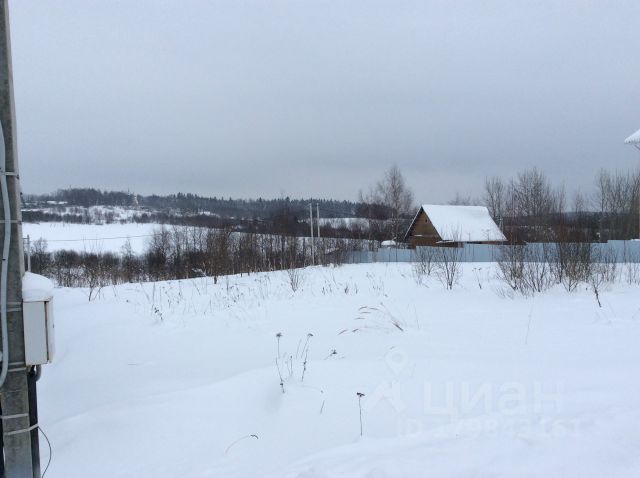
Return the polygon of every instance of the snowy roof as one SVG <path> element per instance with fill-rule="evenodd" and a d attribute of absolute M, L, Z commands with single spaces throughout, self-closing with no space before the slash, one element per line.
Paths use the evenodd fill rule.
<path fill-rule="evenodd" d="M 628 137 L 624 142 L 626 144 L 640 144 L 640 129 L 633 134 Z"/>
<path fill-rule="evenodd" d="M 482 206 L 433 205 L 422 205 L 421 209 L 425 212 L 432 224 L 443 241 L 466 242 L 494 242 L 507 241 L 505 237 L 491 217 L 486 207 Z"/>
<path fill-rule="evenodd" d="M 54 286 L 53 282 L 46 277 L 28 272 L 25 272 L 22 282 L 22 296 L 24 302 L 30 302 L 47 301 L 52 299 Z"/>

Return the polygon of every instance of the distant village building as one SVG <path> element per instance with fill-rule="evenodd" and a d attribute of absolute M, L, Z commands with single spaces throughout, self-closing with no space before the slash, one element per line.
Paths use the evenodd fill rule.
<path fill-rule="evenodd" d="M 422 205 L 417 213 L 404 237 L 404 241 L 409 243 L 410 247 L 423 246 L 459 246 L 465 243 L 488 244 L 501 244 L 506 242 L 506 238 L 500 229 L 492 219 L 486 207 L 482 206 L 428 205 Z"/>

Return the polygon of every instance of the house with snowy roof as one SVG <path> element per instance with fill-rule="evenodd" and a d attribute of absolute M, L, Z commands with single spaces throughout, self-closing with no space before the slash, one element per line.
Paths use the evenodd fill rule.
<path fill-rule="evenodd" d="M 639 149 L 640 149 L 640 130 L 636 131 L 636 132 L 625 139 L 624 143 L 627 144 L 633 145 Z"/>
<path fill-rule="evenodd" d="M 485 206 L 432 205 L 422 205 L 413 220 L 403 239 L 412 247 L 421 246 L 460 246 L 465 243 L 488 244 L 501 244 L 506 242 L 506 238 L 500 229 L 491 217 Z"/>

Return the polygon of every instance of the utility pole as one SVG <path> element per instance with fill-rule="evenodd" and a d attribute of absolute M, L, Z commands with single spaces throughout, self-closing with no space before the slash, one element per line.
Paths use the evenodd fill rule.
<path fill-rule="evenodd" d="M 312 203 L 309 204 L 310 217 L 310 221 L 311 241 L 311 255 L 312 265 L 315 265 L 314 246 L 314 240 L 313 219 L 313 212 Z"/>
<path fill-rule="evenodd" d="M 30 237 L 28 234 L 26 238 L 27 258 L 27 271 L 31 272 L 31 246 Z"/>
<path fill-rule="evenodd" d="M 3 458 L 4 462 L 0 464 L 1 477 L 10 478 L 36 478 L 40 476 L 36 403 L 35 376 L 26 368 L 25 361 L 22 300 L 22 278 L 24 271 L 24 263 L 16 137 L 16 129 L 12 71 L 8 0 L 0 0 L 0 123 L 3 140 L 0 144 L 0 160 L 0 185 L 2 189 L 0 214 L 2 213 L 0 241 L 3 245 L 2 265 L 4 281 L 0 285 L 1 294 L 0 305 L 5 314 L 1 319 L 7 323 L 2 328 L 6 335 L 3 339 L 2 368 L 6 372 L 6 377 L 0 387 L 0 397 Z"/>
<path fill-rule="evenodd" d="M 318 258 L 318 264 L 321 264 L 322 262 L 320 251 L 321 244 L 320 243 L 320 221 L 319 202 L 315 205 L 317 206 L 316 210 L 317 214 L 317 240 L 316 255 Z"/>
<path fill-rule="evenodd" d="M 637 184 L 637 188 L 638 210 L 638 238 L 640 241 L 640 167 L 638 170 L 638 178 L 637 180 L 639 184 Z M 634 143 L 635 148 L 639 150 L 640 152 L 640 140 Z"/>

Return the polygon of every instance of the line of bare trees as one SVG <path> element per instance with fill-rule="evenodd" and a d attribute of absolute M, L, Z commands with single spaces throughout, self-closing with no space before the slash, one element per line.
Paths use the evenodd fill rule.
<path fill-rule="evenodd" d="M 52 278 L 58 285 L 68 287 L 88 287 L 91 294 L 102 287 L 121 283 L 181 279 L 206 276 L 216 278 L 224 275 L 289 269 L 311 265 L 311 245 L 308 238 L 234 232 L 229 229 L 210 229 L 194 227 L 173 226 L 158 228 L 150 240 L 143 254 L 136 254 L 128 241 L 122 248 L 121 253 L 93 251 L 77 251 L 63 250 L 48 252 L 46 240 L 35 241 L 32 247 L 31 261 L 32 271 Z M 314 241 L 315 264 L 340 263 L 344 260 L 347 251 L 368 247 L 367 241 L 324 238 Z"/>
<path fill-rule="evenodd" d="M 592 290 L 600 307 L 600 293 L 605 286 L 621 279 L 630 284 L 640 284 L 640 264 L 637 257 L 624 256 L 618 258 L 613 249 L 600 248 L 590 243 L 565 243 L 564 242 L 539 244 L 537 248 L 520 245 L 512 246 L 503 246 L 498 263 L 498 276 L 508 287 L 511 291 L 527 295 L 531 295 L 542 292 L 557 284 L 562 284 L 567 291 L 571 292 L 583 284 Z"/>
<path fill-rule="evenodd" d="M 515 293 L 530 296 L 543 292 L 560 283 L 569 293 L 581 286 L 591 289 L 601 308 L 600 293 L 608 285 L 622 280 L 630 285 L 640 285 L 640 258 L 634 249 L 624 249 L 618 253 L 615 249 L 585 242 L 549 242 L 533 244 L 502 245 L 496 258 L 497 268 L 497 277 L 505 286 L 503 292 L 509 296 Z M 414 278 L 418 284 L 424 283 L 427 277 L 434 275 L 446 289 L 453 289 L 462 274 L 462 249 L 446 247 L 417 247 L 415 253 L 415 261 L 412 266 Z M 482 288 L 482 279 L 478 269 L 474 268 L 479 287 Z"/>
<path fill-rule="evenodd" d="M 631 173 L 613 172 L 602 170 L 597 175 L 593 194 L 586 196 L 578 192 L 568 201 L 564 186 L 553 186 L 550 180 L 543 172 L 535 168 L 527 170 L 508 180 L 497 177 L 486 178 L 482 201 L 496 222 L 502 222 L 505 231 L 512 241 L 545 242 L 553 241 L 572 242 L 595 242 L 616 239 L 629 239 L 637 237 L 639 230 L 640 172 Z"/>
<path fill-rule="evenodd" d="M 640 172 L 633 173 L 610 172 L 601 170 L 596 180 L 596 192 L 593 198 L 593 202 L 600 213 L 600 220 L 598 225 L 601 237 L 606 238 L 613 235 L 617 237 L 626 238 L 636 237 L 639 229 L 638 222 L 640 218 Z"/>
<path fill-rule="evenodd" d="M 638 237 L 640 233 L 640 172 L 612 172 L 601 169 L 594 182 L 594 191 L 588 195 L 578 192 L 568 195 L 564 187 L 555 185 L 544 172 L 532 167 L 508 179 L 495 176 L 486 179 L 482 197 L 477 200 L 457 194 L 451 204 L 484 204 L 496 222 L 501 225 L 511 243 L 538 242 L 603 242 L 614 239 L 624 240 Z M 382 178 L 371 186 L 367 192 L 360 192 L 358 215 L 369 219 L 368 230 L 360 233 L 371 239 L 401 241 L 417 209 L 412 192 L 399 168 L 394 165 L 385 172 Z"/>

